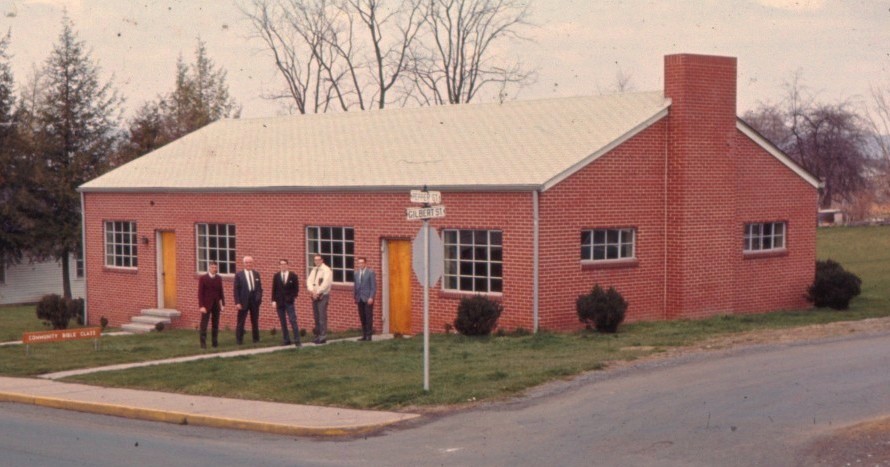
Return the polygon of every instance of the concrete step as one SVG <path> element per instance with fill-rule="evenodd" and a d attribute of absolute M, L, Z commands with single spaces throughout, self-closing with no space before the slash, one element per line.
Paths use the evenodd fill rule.
<path fill-rule="evenodd" d="M 177 318 L 181 316 L 181 314 L 178 310 L 172 309 L 160 309 L 155 308 L 151 309 L 144 309 L 140 311 L 143 316 L 152 316 L 161 317 L 169 319 Z"/>
<path fill-rule="evenodd" d="M 140 316 L 136 316 L 130 319 L 134 323 L 138 323 L 151 325 L 155 325 L 160 322 L 165 324 L 170 324 L 171 320 L 167 318 L 163 317 L 151 316 L 142 315 Z"/>
<path fill-rule="evenodd" d="M 121 326 L 121 330 L 134 333 L 146 333 L 151 332 L 155 330 L 155 326 L 147 324 L 139 323 L 126 323 Z"/>

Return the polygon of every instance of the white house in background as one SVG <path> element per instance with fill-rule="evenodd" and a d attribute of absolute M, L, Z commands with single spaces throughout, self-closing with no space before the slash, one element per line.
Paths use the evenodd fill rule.
<path fill-rule="evenodd" d="M 42 262 L 30 262 L 26 259 L 19 264 L 5 264 L 0 260 L 0 305 L 10 304 L 33 303 L 38 302 L 43 295 L 55 293 L 61 295 L 63 291 L 61 262 L 51 260 Z M 69 262 L 72 294 L 75 298 L 84 297 L 84 285 L 83 262 L 72 255 Z"/>

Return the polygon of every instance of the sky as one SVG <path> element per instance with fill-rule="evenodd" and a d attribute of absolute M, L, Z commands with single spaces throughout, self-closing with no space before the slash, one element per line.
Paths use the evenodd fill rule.
<path fill-rule="evenodd" d="M 655 1 L 633 0 L 531 0 L 531 25 L 522 32 L 526 39 L 498 49 L 537 70 L 537 80 L 511 97 L 523 100 L 598 94 L 612 91 L 618 72 L 630 77 L 631 88 L 639 91 L 662 90 L 664 54 L 695 53 L 738 57 L 738 111 L 739 115 L 763 102 L 777 102 L 783 97 L 782 86 L 798 72 L 805 87 L 823 102 L 866 102 L 872 85 L 890 90 L 890 2 L 878 0 L 739 0 Z M 209 56 L 228 73 L 229 92 L 242 107 L 242 118 L 281 115 L 282 105 L 263 97 L 283 87 L 271 60 L 233 0 L 0 0 L 0 33 L 12 31 L 10 50 L 16 81 L 21 86 L 43 64 L 59 34 L 64 9 L 68 12 L 79 38 L 85 41 L 105 80 L 111 79 L 125 99 L 125 115 L 129 115 L 146 101 L 173 90 L 176 57 L 191 61 L 198 36 L 205 42 Z"/>

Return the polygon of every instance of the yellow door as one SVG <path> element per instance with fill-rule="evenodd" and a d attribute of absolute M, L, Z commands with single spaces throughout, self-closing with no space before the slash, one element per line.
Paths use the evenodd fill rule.
<path fill-rule="evenodd" d="M 410 334 L 411 330 L 411 242 L 406 240 L 394 240 L 388 242 L 389 294 L 390 332 L 394 334 Z"/>
<path fill-rule="evenodd" d="M 162 263 L 163 291 L 163 308 L 176 308 L 176 253 L 175 232 L 161 232 Z"/>

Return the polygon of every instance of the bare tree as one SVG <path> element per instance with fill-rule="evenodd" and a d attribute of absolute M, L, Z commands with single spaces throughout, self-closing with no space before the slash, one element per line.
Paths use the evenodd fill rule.
<path fill-rule="evenodd" d="M 529 6 L 526 0 L 425 0 L 425 31 L 418 48 L 414 52 L 415 67 L 413 73 L 419 100 L 423 104 L 468 103 L 478 95 L 479 91 L 489 85 L 498 85 L 502 97 L 508 86 L 523 86 L 530 83 L 535 75 L 518 60 L 512 61 L 498 56 L 497 47 L 509 40 L 523 39 L 519 31 L 528 24 Z"/>
<path fill-rule="evenodd" d="M 286 99 L 298 113 L 314 113 L 332 110 L 348 111 L 353 109 L 384 108 L 387 104 L 405 100 L 400 96 L 391 97 L 390 93 L 405 86 L 397 86 L 409 66 L 411 48 L 423 22 L 420 0 L 250 0 L 250 6 L 241 8 L 244 15 L 251 21 L 255 35 L 261 39 L 273 58 L 279 72 L 286 84 L 285 91 L 271 96 L 277 99 Z"/>
<path fill-rule="evenodd" d="M 869 131 L 863 118 L 852 110 L 848 102 L 832 104 L 816 102 L 815 98 L 802 86 L 800 77 L 797 73 L 785 86 L 786 96 L 781 105 L 761 104 L 757 110 L 745 113 L 744 119 L 805 169 L 823 181 L 824 185 L 820 198 L 820 206 L 827 209 L 833 201 L 853 202 L 859 191 L 868 188 L 867 172 L 872 169 L 872 162 L 867 153 L 867 140 Z"/>

